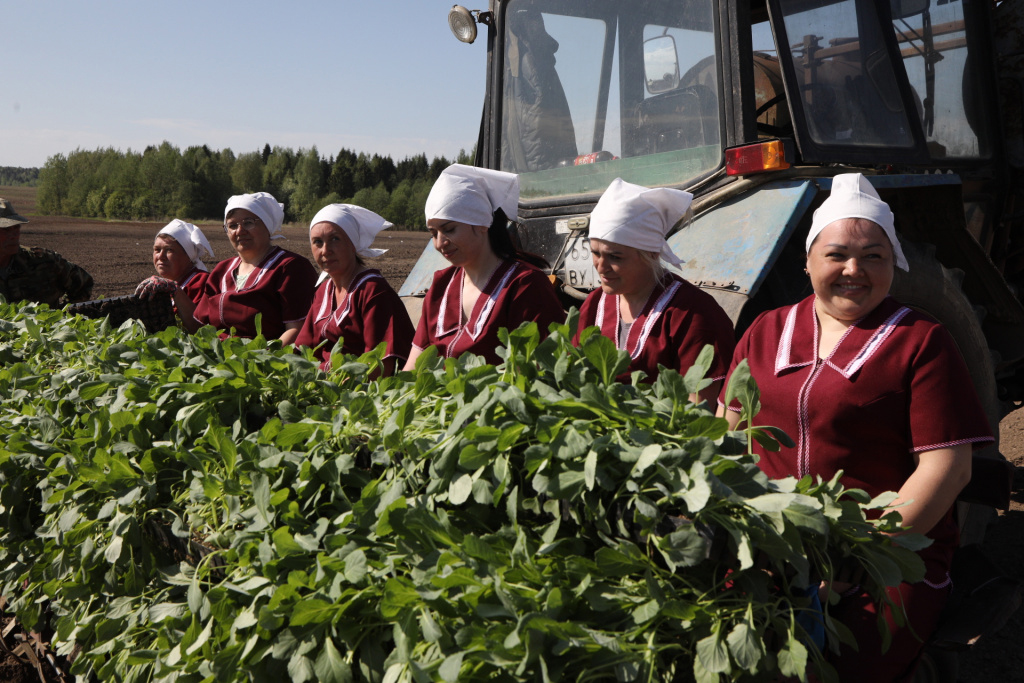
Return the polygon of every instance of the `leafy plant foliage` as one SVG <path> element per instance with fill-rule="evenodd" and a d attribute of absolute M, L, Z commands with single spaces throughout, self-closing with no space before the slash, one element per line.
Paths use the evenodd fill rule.
<path fill-rule="evenodd" d="M 300 355 L 265 340 L 221 339 L 208 327 L 192 337 L 172 328 L 152 337 L 132 321 L 114 330 L 106 322 L 67 317 L 44 306 L 0 304 L 0 515 L 0 588 L 26 628 L 54 628 L 54 642 L 78 675 L 129 681 L 265 680 L 269 681 L 774 680 L 780 672 L 806 681 L 807 665 L 821 659 L 797 619 L 808 612 L 805 588 L 832 574 L 832 564 L 854 558 L 868 570 L 872 590 L 923 574 L 909 535 L 890 539 L 899 515 L 864 521 L 885 504 L 831 481 L 768 481 L 748 453 L 749 432 L 737 432 L 686 397 L 705 385 L 710 349 L 686 376 L 664 371 L 653 385 L 614 383 L 629 359 L 600 334 L 585 333 L 579 350 L 569 344 L 576 316 L 540 344 L 535 324 L 505 335 L 507 362 L 495 369 L 474 356 L 442 361 L 428 349 L 412 373 L 367 383 L 384 351 L 337 360 L 332 374 L 321 374 L 310 352 Z M 733 393 L 754 406 L 757 389 L 741 376 Z M 845 634 L 825 617 L 833 644 Z"/>

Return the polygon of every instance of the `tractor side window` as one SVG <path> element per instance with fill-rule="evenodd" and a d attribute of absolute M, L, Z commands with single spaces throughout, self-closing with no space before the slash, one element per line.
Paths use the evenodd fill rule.
<path fill-rule="evenodd" d="M 636 105 L 628 156 L 636 156 L 718 145 L 720 140 L 720 121 L 718 101 L 717 70 L 714 35 L 709 31 L 653 24 L 643 26 L 645 98 Z"/>
<path fill-rule="evenodd" d="M 527 3 L 517 3 L 508 10 L 505 58 L 502 169 L 521 173 L 571 165 L 578 155 L 589 152 L 595 138 L 606 138 L 607 120 L 598 116 L 602 58 L 607 30 L 605 22 L 595 18 L 547 14 Z"/>
<path fill-rule="evenodd" d="M 898 8 L 914 3 L 894 3 L 894 27 L 930 153 L 933 159 L 987 157 L 992 153 L 985 134 L 988 125 L 982 107 L 983 98 L 973 91 L 977 82 L 971 75 L 963 0 L 947 0 L 933 3 L 923 2 L 910 16 L 899 16 Z"/>
<path fill-rule="evenodd" d="M 751 25 L 754 72 L 755 113 L 759 137 L 793 137 L 793 131 L 791 118 L 783 81 L 782 70 L 769 21 L 765 20 Z"/>
<path fill-rule="evenodd" d="M 714 0 L 507 0 L 499 4 L 502 20 L 502 92 L 500 149 L 501 169 L 520 174 L 520 195 L 523 202 L 545 201 L 555 197 L 597 196 L 617 177 L 646 186 L 678 185 L 713 171 L 721 162 L 721 122 L 717 76 Z"/>
<path fill-rule="evenodd" d="M 805 0 L 784 0 L 779 3 L 782 8 L 789 50 L 799 94 L 799 103 L 807 120 L 808 134 L 816 144 L 833 147 L 882 146 L 901 148 L 913 148 L 914 138 L 895 72 L 878 25 L 869 19 L 858 23 L 858 8 L 862 3 L 854 0 L 831 3 L 810 3 Z M 869 2 L 862 4 L 865 12 L 871 9 Z"/>

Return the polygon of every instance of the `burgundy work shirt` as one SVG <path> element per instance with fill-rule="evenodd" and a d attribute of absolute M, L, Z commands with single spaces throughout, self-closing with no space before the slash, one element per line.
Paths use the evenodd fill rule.
<path fill-rule="evenodd" d="M 735 332 L 731 321 L 712 296 L 674 274 L 667 274 L 652 292 L 640 315 L 632 323 L 625 346 L 631 357 L 629 371 L 643 370 L 651 382 L 658 377 L 658 364 L 685 374 L 706 344 L 712 344 L 716 353 L 706 378 L 719 381 L 725 377 L 735 346 Z M 613 340 L 621 350 L 619 296 L 596 289 L 586 299 L 581 309 L 578 331 L 573 343 L 578 343 L 580 332 L 590 326 L 599 326 L 603 335 Z"/>
<path fill-rule="evenodd" d="M 344 300 L 339 304 L 335 305 L 336 287 L 328 276 L 317 288 L 313 303 L 295 342 L 296 346 L 315 347 L 326 341 L 316 353 L 321 360 L 321 368 L 327 370 L 330 366 L 330 356 L 340 339 L 342 344 L 339 353 L 359 355 L 375 348 L 382 342 L 387 344 L 386 358 L 397 358 L 399 369 L 408 357 L 415 329 L 401 299 L 377 269 L 367 269 L 355 277 Z"/>
<path fill-rule="evenodd" d="M 455 357 L 468 352 L 482 356 L 491 364 L 502 362 L 495 351 L 500 344 L 498 332 L 501 327 L 512 331 L 524 322 L 536 321 L 543 339 L 547 334 L 551 322 L 564 322 L 566 316 L 550 281 L 538 268 L 518 260 L 504 260 L 491 276 L 477 300 L 467 321 L 463 321 L 462 289 L 464 272 L 461 267 L 450 267 L 435 273 L 433 282 L 424 299 L 422 314 L 412 347 L 421 350 L 434 344 L 442 357 Z"/>
<path fill-rule="evenodd" d="M 248 277 L 240 290 L 235 287 L 235 272 L 242 260 L 238 257 L 224 260 L 217 264 L 208 277 L 202 296 L 193 315 L 197 321 L 225 330 L 235 328 L 237 336 L 251 338 L 256 336 L 255 316 L 262 313 L 262 333 L 268 339 L 278 338 L 284 333 L 286 324 L 304 321 L 312 302 L 317 275 L 315 270 L 306 258 L 278 247 L 274 247 Z"/>

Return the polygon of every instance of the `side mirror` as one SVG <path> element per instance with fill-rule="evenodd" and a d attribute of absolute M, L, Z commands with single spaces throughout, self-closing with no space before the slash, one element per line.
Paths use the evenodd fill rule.
<path fill-rule="evenodd" d="M 662 93 L 676 89 L 680 83 L 679 63 L 674 38 L 668 35 L 662 35 L 644 41 L 643 48 L 645 79 L 646 89 L 651 95 Z"/>
<path fill-rule="evenodd" d="M 930 0 L 890 0 L 892 19 L 900 19 L 920 14 L 929 9 L 930 4 Z"/>

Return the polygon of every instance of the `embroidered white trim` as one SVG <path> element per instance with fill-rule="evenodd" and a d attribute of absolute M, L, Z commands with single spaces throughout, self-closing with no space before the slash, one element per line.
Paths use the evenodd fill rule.
<path fill-rule="evenodd" d="M 461 320 L 462 301 L 461 300 L 463 279 L 465 275 L 464 270 L 460 269 L 453 275 L 446 288 L 440 304 L 440 309 L 435 332 L 435 337 L 439 338 L 459 328 Z M 453 326 L 449 328 L 445 328 L 445 318 L 447 311 L 449 297 L 457 281 L 458 284 L 459 314 Z"/>
<path fill-rule="evenodd" d="M 875 332 L 869 340 L 848 365 L 838 372 L 848 379 L 857 372 L 877 351 L 894 330 L 896 326 L 911 310 L 906 307 L 901 307 L 886 320 Z"/>
<path fill-rule="evenodd" d="M 796 314 L 798 306 L 794 305 L 788 313 L 777 351 L 775 366 L 775 374 L 777 375 L 783 370 L 790 367 L 790 359 L 792 343 L 796 320 Z"/>
<path fill-rule="evenodd" d="M 475 341 L 483 331 L 487 321 L 496 304 L 496 301 L 501 292 L 505 289 L 512 277 L 518 269 L 518 262 L 515 262 L 501 278 L 489 294 L 479 315 L 477 316 L 476 323 L 469 332 L 471 338 Z"/>
<path fill-rule="evenodd" d="M 342 306 L 332 311 L 328 315 L 328 319 L 321 325 L 320 334 L 321 339 L 325 336 L 326 326 L 333 320 L 338 326 L 352 310 L 353 296 L 364 283 L 374 278 L 383 277 L 375 273 L 368 271 L 356 277 L 350 285 L 348 293 Z M 335 288 L 332 282 L 321 306 L 320 316 L 316 319 L 318 323 L 322 318 L 328 305 L 333 302 Z"/>
<path fill-rule="evenodd" d="M 821 375 L 820 371 L 824 364 L 817 364 L 811 371 L 798 393 L 798 404 L 797 408 L 798 418 L 798 437 L 797 441 L 798 477 L 809 475 L 809 460 L 810 456 L 809 439 L 810 435 L 809 422 L 809 395 L 814 382 Z"/>
<path fill-rule="evenodd" d="M 179 287 L 184 287 L 186 286 L 199 275 L 201 271 L 197 270 L 193 270 L 188 278 L 183 282 L 179 284 Z"/>
<path fill-rule="evenodd" d="M 961 445 L 975 443 L 983 443 L 996 441 L 993 436 L 980 436 L 978 437 L 966 438 L 948 442 L 918 447 L 911 448 L 910 453 L 917 453 L 951 447 Z"/>
<path fill-rule="evenodd" d="M 675 295 L 681 285 L 678 281 L 673 281 L 673 283 L 664 291 L 650 311 L 642 329 L 635 348 L 630 354 L 631 358 L 635 360 L 640 354 L 647 341 L 654 326 L 668 304 Z"/>
<path fill-rule="evenodd" d="M 221 293 L 222 295 L 228 292 L 228 286 L 230 282 L 233 287 L 234 282 L 234 278 L 232 274 L 237 268 L 241 261 L 240 257 L 234 257 L 231 261 L 222 278 L 221 289 Z"/>
<path fill-rule="evenodd" d="M 950 574 L 947 572 L 945 576 L 945 580 L 939 583 L 934 583 L 924 578 L 921 582 L 934 589 L 944 588 L 953 584 Z"/>
<path fill-rule="evenodd" d="M 278 247 L 274 248 L 278 251 L 262 264 L 255 267 L 254 272 L 249 274 L 244 285 L 235 291 L 241 292 L 247 291 L 255 287 L 269 270 L 285 255 L 285 251 Z M 230 279 L 233 286 L 234 280 L 231 275 L 237 268 L 241 262 L 240 257 L 234 257 L 222 280 L 222 292 L 227 292 L 227 284 Z M 255 279 L 252 278 L 253 273 L 257 273 Z"/>

